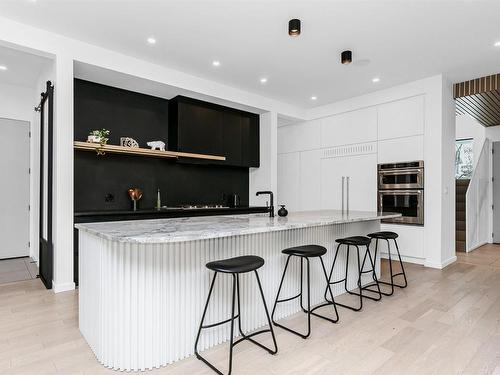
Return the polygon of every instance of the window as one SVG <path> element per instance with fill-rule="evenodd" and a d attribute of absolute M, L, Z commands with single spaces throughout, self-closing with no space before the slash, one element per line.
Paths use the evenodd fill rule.
<path fill-rule="evenodd" d="M 456 141 L 455 154 L 455 179 L 469 179 L 472 177 L 473 167 L 473 139 L 464 139 Z"/>

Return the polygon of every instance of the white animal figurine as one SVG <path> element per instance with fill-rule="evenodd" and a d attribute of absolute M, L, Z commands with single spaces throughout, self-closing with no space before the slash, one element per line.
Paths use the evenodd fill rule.
<path fill-rule="evenodd" d="M 152 142 L 147 142 L 147 145 L 153 150 L 157 149 L 161 151 L 165 151 L 165 143 L 162 141 L 150 141 Z"/>

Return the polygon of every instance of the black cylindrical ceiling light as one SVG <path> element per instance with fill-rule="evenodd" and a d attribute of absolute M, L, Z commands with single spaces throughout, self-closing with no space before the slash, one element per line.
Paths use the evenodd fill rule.
<path fill-rule="evenodd" d="M 341 63 L 345 65 L 347 65 L 351 63 L 352 61 L 352 51 L 348 50 L 341 52 Z"/>
<path fill-rule="evenodd" d="M 289 22 L 288 28 L 288 32 L 290 36 L 299 36 L 301 32 L 301 23 L 300 19 L 291 19 Z"/>

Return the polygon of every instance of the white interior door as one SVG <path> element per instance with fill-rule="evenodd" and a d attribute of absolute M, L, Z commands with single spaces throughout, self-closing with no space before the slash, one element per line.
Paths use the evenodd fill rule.
<path fill-rule="evenodd" d="M 0 259 L 25 256 L 29 256 L 29 191 L 30 187 L 29 170 L 30 151 L 29 132 L 29 122 L 6 119 L 0 118 L 0 182 L 1 194 L 0 203 L 1 207 L 0 212 Z"/>

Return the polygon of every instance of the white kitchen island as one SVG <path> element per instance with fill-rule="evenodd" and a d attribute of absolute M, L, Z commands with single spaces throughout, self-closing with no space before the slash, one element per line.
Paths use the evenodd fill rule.
<path fill-rule="evenodd" d="M 346 236 L 361 235 L 380 230 L 380 219 L 400 216 L 396 214 L 352 211 L 348 214 L 327 210 L 291 213 L 288 217 L 269 218 L 267 214 L 198 217 L 78 224 L 79 234 L 79 320 L 80 330 L 101 363 L 106 367 L 122 370 L 142 370 L 163 366 L 194 354 L 195 337 L 210 284 L 211 272 L 204 267 L 208 261 L 249 254 L 261 256 L 267 262 L 259 271 L 268 308 L 272 308 L 286 258 L 280 251 L 285 248 L 305 244 L 316 244 L 324 246 L 329 250 L 325 258 L 326 268 L 331 267 L 335 251 L 335 239 Z M 267 324 L 254 276 L 244 274 L 241 278 L 242 320 L 244 331 L 252 331 Z M 216 282 L 206 322 L 215 322 L 230 318 L 231 277 L 221 275 Z M 319 262 L 313 259 L 311 263 L 311 304 L 317 304 L 323 301 L 325 282 Z M 229 324 L 205 331 L 200 340 L 200 349 L 206 349 L 229 339 Z M 281 297 L 296 295 L 299 289 L 299 268 L 297 263 L 290 265 L 291 269 L 283 287 Z M 301 310 L 296 300 L 279 306 L 275 317 L 280 319 Z M 340 252 L 334 279 L 342 278 L 345 267 L 345 252 Z M 348 282 L 352 289 L 356 287 L 356 265 L 354 257 L 350 263 L 352 271 Z M 335 296 L 342 293 L 342 285 L 331 285 Z M 340 325 L 342 321 L 342 310 L 340 310 Z"/>

